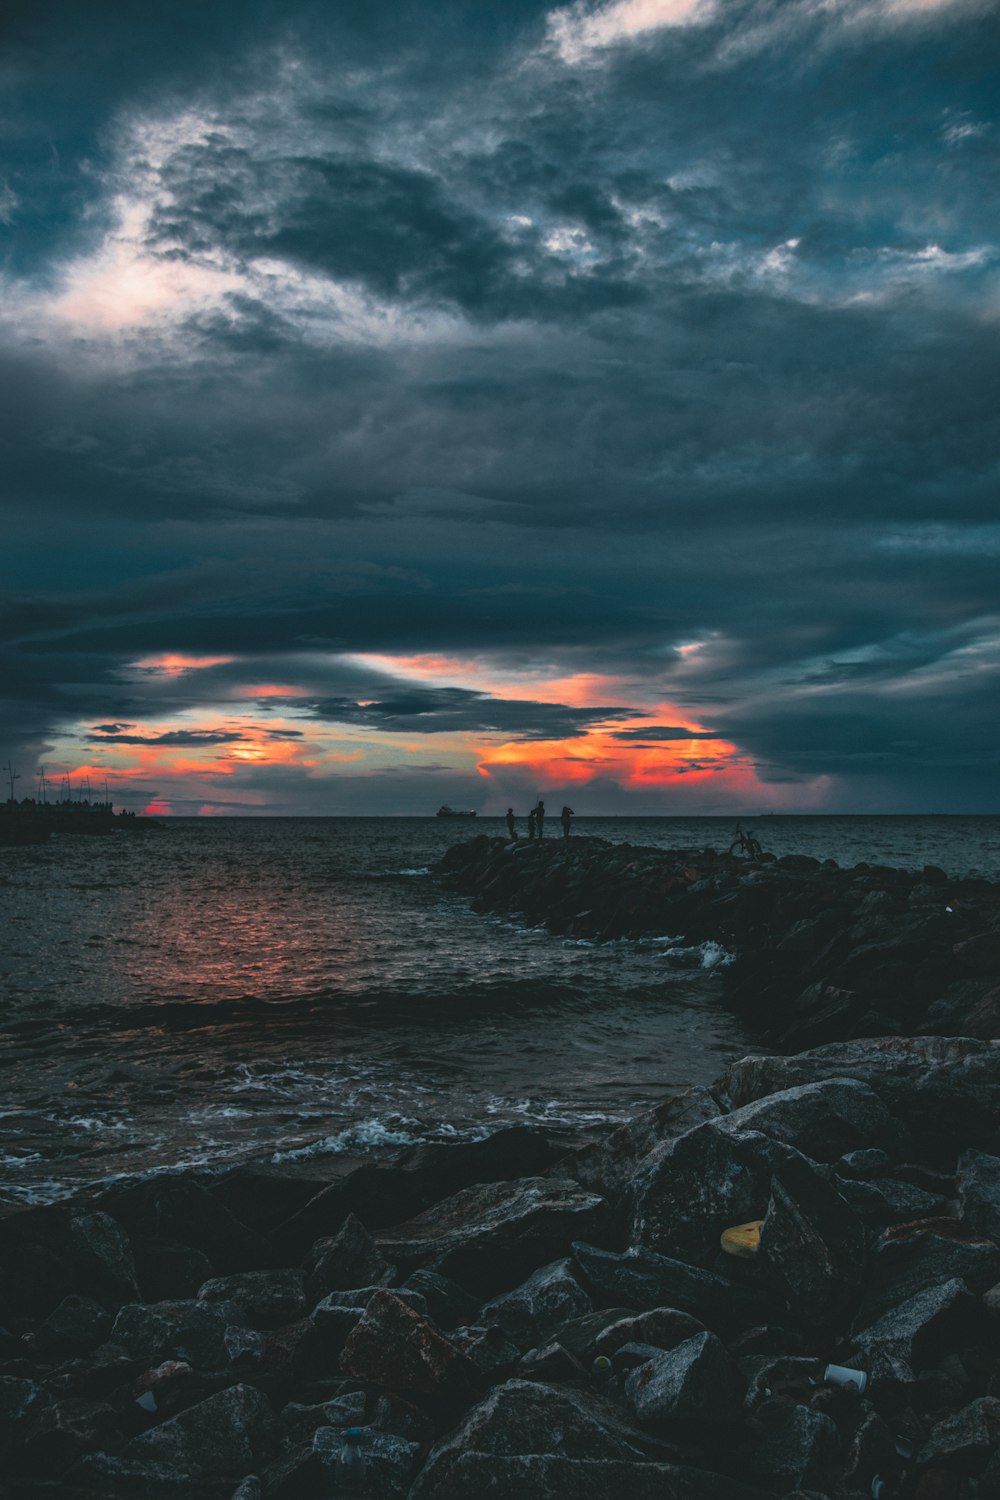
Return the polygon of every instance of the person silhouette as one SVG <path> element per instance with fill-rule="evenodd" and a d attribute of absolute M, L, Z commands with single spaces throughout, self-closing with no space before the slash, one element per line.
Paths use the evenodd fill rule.
<path fill-rule="evenodd" d="M 511 807 L 508 807 L 505 819 L 509 837 L 511 841 L 518 841 L 515 816 Z"/>
<path fill-rule="evenodd" d="M 571 818 L 575 815 L 572 809 L 564 804 L 560 817 L 564 837 L 569 837 Z"/>
<path fill-rule="evenodd" d="M 544 829 L 545 811 L 544 802 L 539 798 L 535 811 L 538 834 L 539 838 L 543 838 Z"/>
<path fill-rule="evenodd" d="M 529 840 L 533 840 L 536 835 L 536 809 L 532 808 L 527 815 L 528 831 L 528 836 Z"/>

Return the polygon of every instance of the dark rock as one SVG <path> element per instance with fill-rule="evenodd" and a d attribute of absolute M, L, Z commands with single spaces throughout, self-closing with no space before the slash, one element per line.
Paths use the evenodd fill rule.
<path fill-rule="evenodd" d="M 838 1191 L 854 1211 L 865 1223 L 875 1227 L 882 1227 L 942 1213 L 946 1201 L 911 1184 L 891 1178 L 880 1178 L 866 1182 L 839 1175 L 839 1168 L 836 1185 Z"/>
<path fill-rule="evenodd" d="M 474 1364 L 484 1379 L 491 1382 L 512 1376 L 521 1361 L 521 1350 L 499 1326 L 488 1327 L 475 1326 L 456 1329 L 453 1335 L 453 1340 L 462 1353 Z"/>
<path fill-rule="evenodd" d="M 358 1390 L 329 1401 L 310 1405 L 294 1402 L 287 1403 L 280 1412 L 278 1420 L 283 1444 L 298 1447 L 307 1442 L 311 1443 L 313 1433 L 321 1426 L 344 1427 L 359 1425 L 364 1422 L 366 1403 L 364 1391 Z"/>
<path fill-rule="evenodd" d="M 447 1330 L 460 1324 L 475 1321 L 478 1315 L 480 1302 L 456 1282 L 438 1272 L 425 1269 L 418 1269 L 412 1273 L 400 1287 L 396 1288 L 397 1295 L 411 1290 L 425 1299 L 428 1314 L 441 1327 Z"/>
<path fill-rule="evenodd" d="M 266 1490 L 269 1500 L 304 1500 L 319 1495 L 364 1495 L 376 1500 L 405 1500 L 419 1450 L 418 1445 L 393 1434 L 365 1427 L 352 1431 L 351 1441 L 346 1444 L 342 1429 L 330 1425 L 317 1428 L 310 1441 L 282 1457 L 268 1469 Z M 345 1471 L 344 1464 L 349 1448 L 350 1471 Z"/>
<path fill-rule="evenodd" d="M 72 1397 L 45 1405 L 34 1422 L 24 1453 L 24 1464 L 32 1473 L 59 1477 L 88 1452 L 111 1446 L 120 1435 L 116 1411 L 110 1404 L 81 1397 Z"/>
<path fill-rule="evenodd" d="M 958 1163 L 957 1185 L 963 1221 L 973 1229 L 991 1238 L 995 1243 L 1000 1244 L 1000 1158 L 975 1150 L 969 1150 L 962 1155 Z"/>
<path fill-rule="evenodd" d="M 126 1305 L 120 1311 L 111 1332 L 111 1341 L 123 1347 L 132 1358 L 152 1363 L 171 1358 L 182 1359 L 197 1367 L 217 1369 L 229 1361 L 224 1335 L 230 1325 L 241 1325 L 241 1319 L 237 1309 L 229 1304 L 180 1300 L 149 1304 Z"/>
<path fill-rule="evenodd" d="M 178 1300 L 195 1297 L 200 1287 L 213 1276 L 214 1268 L 208 1257 L 201 1251 L 189 1246 L 147 1239 L 134 1235 L 132 1241 L 138 1281 L 146 1301 Z"/>
<path fill-rule="evenodd" d="M 799 1158 L 779 1168 L 772 1179 L 771 1195 L 761 1231 L 759 1257 L 806 1333 L 832 1331 L 858 1300 L 866 1269 L 867 1238 L 864 1227 L 846 1201 L 805 1158 Z"/>
<path fill-rule="evenodd" d="M 846 1152 L 835 1164 L 835 1169 L 840 1176 L 858 1179 L 867 1179 L 883 1175 L 891 1164 L 888 1154 L 880 1148 L 867 1148 Z"/>
<path fill-rule="evenodd" d="M 631 1320 L 636 1315 L 628 1308 L 603 1308 L 570 1320 L 561 1325 L 558 1331 L 559 1342 L 579 1359 L 585 1363 L 589 1362 L 597 1352 L 596 1343 L 604 1331 L 625 1319 Z"/>
<path fill-rule="evenodd" d="M 9 1463 L 13 1456 L 23 1447 L 34 1424 L 43 1412 L 51 1403 L 51 1398 L 41 1385 L 32 1380 L 0 1376 L 0 1462 Z"/>
<path fill-rule="evenodd" d="M 272 1414 L 270 1404 L 260 1392 L 248 1385 L 235 1385 L 191 1407 L 159 1426 L 131 1440 L 126 1449 L 126 1457 L 147 1460 L 197 1481 L 212 1476 L 240 1478 L 256 1469 L 268 1455 Z"/>
<path fill-rule="evenodd" d="M 678 1137 L 696 1125 L 720 1116 L 723 1111 L 709 1089 L 698 1087 L 685 1090 L 619 1127 L 609 1135 L 579 1148 L 556 1165 L 549 1175 L 567 1177 L 609 1199 L 617 1199 L 640 1160 L 660 1143 Z"/>
<path fill-rule="evenodd" d="M 376 1384 L 386 1389 L 410 1392 L 440 1400 L 447 1404 L 458 1400 L 476 1388 L 478 1376 L 475 1366 L 431 1324 L 390 1291 L 380 1290 L 370 1301 L 363 1316 L 349 1335 L 340 1358 L 340 1366 L 344 1373 Z"/>
<path fill-rule="evenodd" d="M 366 1228 L 354 1214 L 349 1214 L 336 1237 L 317 1240 L 312 1247 L 306 1260 L 307 1279 L 306 1291 L 311 1305 L 332 1291 L 377 1285 L 389 1285 L 395 1278 L 395 1271 L 385 1260 Z"/>
<path fill-rule="evenodd" d="M 625 1382 L 625 1393 L 637 1417 L 642 1421 L 682 1423 L 689 1429 L 706 1434 L 734 1427 L 741 1415 L 745 1384 L 738 1366 L 715 1335 L 704 1331 L 634 1369 Z"/>
<path fill-rule="evenodd" d="M 817 1359 L 798 1356 L 772 1354 L 751 1356 L 740 1359 L 739 1367 L 747 1383 L 745 1406 L 749 1412 L 777 1397 L 786 1398 L 791 1396 L 806 1405 L 814 1391 L 817 1369 Z"/>
<path fill-rule="evenodd" d="M 990 930 L 975 935 L 954 945 L 953 952 L 958 963 L 966 972 L 976 975 L 992 976 L 1000 974 L 1000 930 Z"/>
<path fill-rule="evenodd" d="M 757 1131 L 807 1154 L 810 1160 L 831 1163 L 848 1151 L 875 1146 L 893 1155 L 901 1154 L 907 1142 L 905 1132 L 871 1087 L 855 1079 L 834 1077 L 782 1090 L 741 1106 L 723 1119 L 722 1128 L 736 1132 Z"/>
<path fill-rule="evenodd" d="M 844 1485 L 846 1489 L 870 1494 L 873 1480 L 878 1476 L 884 1477 L 894 1475 L 899 1466 L 899 1457 L 896 1450 L 896 1441 L 892 1431 L 882 1416 L 866 1403 L 862 1403 L 855 1423 L 846 1442 L 843 1463 Z"/>
<path fill-rule="evenodd" d="M 556 1340 L 540 1347 L 529 1350 L 518 1363 L 516 1371 L 519 1378 L 549 1383 L 583 1382 L 586 1372 L 580 1361 Z"/>
<path fill-rule="evenodd" d="M 595 1353 L 608 1357 L 624 1345 L 630 1343 L 644 1343 L 667 1351 L 705 1331 L 698 1319 L 673 1307 L 655 1307 L 639 1314 L 623 1317 L 608 1326 L 599 1334 L 594 1342 Z"/>
<path fill-rule="evenodd" d="M 599 1302 L 631 1308 L 638 1312 L 660 1307 L 672 1307 L 696 1317 L 712 1329 L 728 1330 L 757 1299 L 754 1294 L 715 1274 L 639 1247 L 618 1254 L 581 1243 L 573 1245 L 573 1255 L 584 1281 Z"/>
<path fill-rule="evenodd" d="M 940 1465 L 969 1473 L 979 1473 L 993 1453 L 1000 1450 L 1000 1398 L 987 1396 L 978 1398 L 936 1424 L 915 1461 L 926 1467 Z"/>
<path fill-rule="evenodd" d="M 574 1459 L 552 1454 L 500 1455 L 471 1451 L 460 1454 L 445 1472 L 437 1468 L 427 1480 L 421 1472 L 409 1500 L 468 1500 L 478 1496 L 515 1497 L 519 1500 L 607 1500 L 611 1497 L 626 1496 L 631 1500 L 747 1500 L 765 1500 L 765 1493 L 731 1478 L 672 1463 Z"/>
<path fill-rule="evenodd" d="M 86 1454 L 66 1478 L 81 1487 L 70 1492 L 74 1499 L 76 1495 L 97 1496 L 102 1500 L 175 1500 L 201 1500 L 206 1493 L 191 1476 L 173 1467 L 144 1458 L 134 1458 L 101 1452 Z M 212 1491 L 211 1500 L 224 1500 L 218 1489 Z"/>
<path fill-rule="evenodd" d="M 751 1451 L 750 1466 L 753 1473 L 779 1490 L 817 1491 L 826 1494 L 831 1493 L 841 1449 L 841 1442 L 837 1427 L 830 1417 L 797 1403 L 790 1408 L 779 1408 L 775 1411 L 773 1424 L 766 1429 Z"/>
<path fill-rule="evenodd" d="M 135 1269 L 128 1238 L 107 1214 L 59 1205 L 20 1210 L 0 1219 L 0 1319 L 10 1327 L 23 1326 L 23 1320 L 46 1317 L 66 1296 L 76 1294 L 90 1298 L 110 1309 L 138 1296 Z"/>
<path fill-rule="evenodd" d="M 747 1328 L 730 1341 L 728 1347 L 734 1357 L 775 1356 L 799 1350 L 803 1347 L 803 1340 L 799 1331 L 777 1324 L 770 1323 Z"/>
<path fill-rule="evenodd" d="M 261 1373 L 283 1382 L 296 1382 L 315 1376 L 332 1373 L 333 1357 L 328 1342 L 311 1319 L 306 1317 L 272 1331 L 266 1337 L 260 1360 Z"/>
<path fill-rule="evenodd" d="M 40 1355 L 59 1353 L 64 1355 L 85 1354 L 106 1339 L 112 1324 L 111 1318 L 102 1305 L 92 1299 L 71 1295 L 63 1300 L 36 1329 L 31 1337 L 31 1345 Z"/>
<path fill-rule="evenodd" d="M 339 1353 L 349 1335 L 360 1319 L 371 1300 L 382 1288 L 373 1286 L 344 1292 L 332 1292 L 317 1305 L 310 1316 L 318 1331 L 322 1334 L 325 1346 L 331 1353 Z M 428 1316 L 427 1302 L 420 1293 L 401 1288 L 397 1288 L 395 1295 L 422 1316 Z"/>
<path fill-rule="evenodd" d="M 255 1475 L 251 1475 L 242 1480 L 230 1496 L 230 1500 L 262 1500 L 263 1488 L 261 1479 Z"/>
<path fill-rule="evenodd" d="M 188 1175 L 176 1174 L 111 1189 L 97 1201 L 133 1237 L 188 1246 L 205 1254 L 215 1274 L 225 1274 L 263 1268 L 268 1264 L 267 1252 L 261 1237 L 234 1217 L 212 1193 Z"/>
<path fill-rule="evenodd" d="M 915 1224 L 894 1226 L 882 1235 L 870 1260 L 867 1287 L 855 1323 L 860 1327 L 869 1325 L 900 1303 L 923 1291 L 955 1278 L 962 1279 L 973 1291 L 985 1291 L 1000 1275 L 1000 1251 L 991 1240 L 969 1235 L 957 1221 L 933 1220 Z"/>
<path fill-rule="evenodd" d="M 793 1057 L 749 1056 L 732 1065 L 714 1087 L 734 1108 L 790 1087 L 827 1078 L 852 1077 L 873 1087 L 893 1114 L 909 1128 L 917 1148 L 924 1149 L 932 1160 L 973 1144 L 989 1144 L 1000 1108 L 1000 1042 L 979 1041 L 964 1037 L 882 1037 L 875 1041 L 837 1042 Z"/>
<path fill-rule="evenodd" d="M 537 1271 L 520 1286 L 484 1304 L 478 1319 L 487 1324 L 498 1324 L 523 1348 L 542 1342 L 555 1332 L 563 1323 L 592 1311 L 592 1302 L 573 1272 L 573 1262 L 564 1259 Z"/>
<path fill-rule="evenodd" d="M 963 1281 L 953 1279 L 941 1285 L 921 1292 L 886 1313 L 877 1321 L 853 1335 L 852 1346 L 859 1356 L 870 1356 L 879 1351 L 885 1351 L 900 1357 L 916 1369 L 927 1366 L 973 1331 L 978 1303 Z"/>
<path fill-rule="evenodd" d="M 303 1271 L 293 1269 L 278 1271 L 251 1271 L 209 1280 L 199 1288 L 197 1300 L 212 1304 L 224 1303 L 236 1308 L 244 1325 L 254 1329 L 272 1329 L 302 1317 L 306 1312 Z"/>
<path fill-rule="evenodd" d="M 347 1175 L 348 1169 L 339 1160 L 332 1165 L 325 1158 L 322 1164 L 283 1162 L 274 1165 L 258 1162 L 236 1166 L 212 1183 L 212 1194 L 237 1220 L 261 1235 L 265 1235 L 302 1209 L 330 1184 L 333 1176 Z"/>
<path fill-rule="evenodd" d="M 606 1201 L 573 1185 L 551 1183 L 538 1177 L 468 1188 L 378 1238 L 379 1249 L 391 1261 L 408 1270 L 423 1262 L 434 1261 L 433 1268 L 486 1296 L 511 1287 L 541 1263 L 563 1256 L 573 1238 L 579 1235 L 600 1239 L 609 1227 L 610 1217 Z"/>

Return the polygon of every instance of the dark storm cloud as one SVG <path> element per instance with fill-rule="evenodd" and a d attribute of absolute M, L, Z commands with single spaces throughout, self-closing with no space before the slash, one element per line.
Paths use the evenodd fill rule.
<path fill-rule="evenodd" d="M 579 709 L 556 703 L 493 698 L 486 694 L 458 688 L 412 689 L 381 701 L 359 703 L 344 699 L 331 699 L 305 704 L 293 699 L 294 705 L 306 708 L 315 718 L 395 733 L 501 733 L 518 740 L 544 740 L 580 737 L 593 725 L 618 718 L 633 718 L 637 710 L 619 705 Z"/>
<path fill-rule="evenodd" d="M 219 730 L 186 730 L 182 731 L 171 731 L 155 736 L 146 736 L 115 732 L 100 732 L 88 734 L 85 739 L 95 744 L 154 745 L 179 747 L 203 746 L 236 742 L 246 737 L 238 733 Z"/>
<path fill-rule="evenodd" d="M 611 732 L 611 738 L 627 742 L 656 742 L 711 739 L 723 737 L 710 730 L 692 730 L 687 728 L 661 725 L 650 725 Z"/>
<path fill-rule="evenodd" d="M 454 653 L 620 678 L 666 722 L 614 732 L 623 747 L 666 742 L 671 702 L 754 755 L 766 780 L 904 778 L 924 801 L 948 756 L 984 768 L 994 742 L 981 710 L 985 672 L 963 671 L 996 640 L 997 300 L 995 10 L 969 2 L 923 13 L 871 4 L 715 6 L 695 24 L 613 36 L 618 6 L 403 4 L 393 7 L 176 4 L 166 13 L 15 0 L 0 21 L 10 145 L 0 179 L 0 266 L 8 279 L 0 387 L 6 501 L 5 722 L 17 753 L 32 754 L 79 719 L 144 743 L 173 743 L 142 729 L 144 716 L 201 707 L 210 722 L 253 679 L 295 687 L 299 713 L 372 730 L 573 738 L 610 712 L 399 684 L 344 662 L 344 653 Z M 117 300 L 160 298 L 119 328 L 50 311 L 61 295 L 104 316 L 93 277 Z M 167 650 L 238 660 L 172 679 L 128 665 Z"/>

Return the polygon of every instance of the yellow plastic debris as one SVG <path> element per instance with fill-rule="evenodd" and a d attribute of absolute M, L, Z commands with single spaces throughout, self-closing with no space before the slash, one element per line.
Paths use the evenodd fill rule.
<path fill-rule="evenodd" d="M 764 1220 L 755 1220 L 726 1229 L 721 1236 L 721 1248 L 725 1253 L 742 1258 L 753 1258 L 759 1249 L 761 1226 Z"/>

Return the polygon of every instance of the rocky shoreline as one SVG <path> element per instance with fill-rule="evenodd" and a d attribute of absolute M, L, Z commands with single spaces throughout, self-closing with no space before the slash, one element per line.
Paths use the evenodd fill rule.
<path fill-rule="evenodd" d="M 585 1500 L 812 1495 L 991 1500 L 1000 1492 L 1000 1041 L 988 1036 L 930 1034 L 966 984 L 966 1016 L 984 1013 L 997 928 L 994 888 L 942 878 L 769 862 L 752 870 L 703 851 L 676 859 L 582 840 L 509 854 L 498 840 L 479 839 L 448 854 L 443 872 L 487 909 L 514 910 L 563 930 L 608 937 L 667 931 L 738 946 L 730 999 L 749 1013 L 755 983 L 768 987 L 777 1025 L 816 1024 L 797 987 L 802 980 L 855 997 L 828 1011 L 826 1044 L 793 1055 L 744 1057 L 709 1088 L 689 1088 L 600 1140 L 570 1152 L 535 1129 L 507 1129 L 480 1143 L 426 1146 L 319 1177 L 265 1165 L 167 1175 L 0 1217 L 0 1492 L 65 1500 L 310 1500 L 349 1494 L 376 1500 Z M 950 938 L 950 959 L 903 1004 L 903 971 L 917 977 Z M 861 1017 L 883 1015 L 893 1034 L 857 1035 Z"/>

